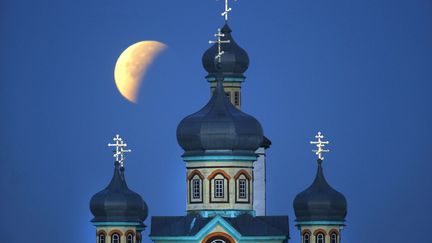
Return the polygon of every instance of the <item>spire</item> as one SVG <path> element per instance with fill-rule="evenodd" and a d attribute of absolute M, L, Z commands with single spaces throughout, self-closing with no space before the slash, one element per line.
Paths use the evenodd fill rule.
<path fill-rule="evenodd" d="M 225 22 L 229 21 L 228 20 L 228 15 L 231 10 L 232 12 L 232 10 L 229 6 L 229 0 L 225 0 L 225 10 L 226 11 L 222 12 L 221 17 L 222 15 L 225 19 Z M 236 1 L 238 0 L 233 0 Z"/>

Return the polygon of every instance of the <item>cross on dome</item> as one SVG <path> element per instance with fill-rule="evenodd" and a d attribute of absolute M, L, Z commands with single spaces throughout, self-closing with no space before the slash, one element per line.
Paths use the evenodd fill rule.
<path fill-rule="evenodd" d="M 316 150 L 312 150 L 318 157 L 319 160 L 322 161 L 324 160 L 324 157 L 322 155 L 322 153 L 329 152 L 329 150 L 328 149 L 324 149 L 322 148 L 326 147 L 324 146 L 329 144 L 329 141 L 322 141 L 321 139 L 325 138 L 324 137 L 321 132 L 317 132 L 319 133 L 314 137 L 318 140 L 316 141 L 311 141 L 310 144 L 312 144 L 316 145 L 317 149 Z"/>
<path fill-rule="evenodd" d="M 229 7 L 229 0 L 225 0 L 225 11 L 220 15 L 225 17 L 225 18 L 226 23 L 228 20 L 228 13 L 233 10 Z M 236 1 L 238 0 L 233 0 Z"/>
<path fill-rule="evenodd" d="M 116 149 L 114 154 L 113 157 L 115 157 L 117 162 L 119 162 L 121 167 L 124 167 L 124 153 L 131 152 L 131 150 L 129 149 L 125 149 L 125 148 L 127 145 L 119 135 L 118 133 L 113 139 L 113 141 L 116 143 L 112 144 L 110 143 L 109 142 L 108 147 L 115 147 Z"/>
<path fill-rule="evenodd" d="M 218 62 L 221 63 L 221 57 L 224 53 L 224 51 L 222 51 L 221 44 L 231 43 L 230 42 L 230 40 L 223 40 L 220 38 L 225 36 L 226 35 L 222 33 L 220 28 L 219 28 L 217 33 L 213 35 L 218 38 L 217 39 L 216 41 L 209 41 L 210 44 L 214 44 L 217 43 L 218 45 L 218 55 L 215 56 L 215 59 L 218 59 Z"/>

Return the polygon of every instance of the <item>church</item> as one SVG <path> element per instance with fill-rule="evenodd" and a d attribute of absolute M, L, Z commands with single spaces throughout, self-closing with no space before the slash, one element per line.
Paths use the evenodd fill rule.
<path fill-rule="evenodd" d="M 266 154 L 271 145 L 270 141 L 265 135 L 261 125 L 257 119 L 241 110 L 241 88 L 246 79 L 244 75 L 249 66 L 249 58 L 247 52 L 236 43 L 228 23 L 228 15 L 231 10 L 226 0 L 224 15 L 225 23 L 217 32 L 210 48 L 203 53 L 202 63 L 208 74 L 205 78 L 209 83 L 211 94 L 208 102 L 199 110 L 186 117 L 177 126 L 177 140 L 179 145 L 185 152 L 180 156 L 185 163 L 186 177 L 185 189 L 186 193 L 186 215 L 178 216 L 155 216 L 151 218 L 150 232 L 146 233 L 145 221 L 148 215 L 148 207 L 142 197 L 127 187 L 124 164 L 124 153 L 129 152 L 127 145 L 119 135 L 113 139 L 114 143 L 108 145 L 115 148 L 115 157 L 113 177 L 106 188 L 93 196 L 90 201 L 90 209 L 94 217 L 91 221 L 96 228 L 96 243 L 143 243 L 142 234 L 149 234 L 152 241 L 156 243 L 244 243 L 287 243 L 290 238 L 290 221 L 287 215 L 267 215 L 266 204 Z M 323 166 L 325 147 L 328 143 L 319 132 L 311 144 L 316 145 L 317 167 L 315 178 L 310 186 L 295 197 L 293 204 L 295 215 L 294 223 L 301 237 L 301 243 L 340 243 L 347 212 L 347 203 L 345 197 L 329 185 L 324 176 Z"/>

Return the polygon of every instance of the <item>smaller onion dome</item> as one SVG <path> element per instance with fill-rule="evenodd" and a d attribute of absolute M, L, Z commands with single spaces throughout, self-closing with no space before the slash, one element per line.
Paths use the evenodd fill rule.
<path fill-rule="evenodd" d="M 225 93 L 222 82 L 223 78 L 219 76 L 216 88 L 209 102 L 202 109 L 195 113 L 184 118 L 177 127 L 177 139 L 179 144 L 185 151 L 184 156 L 222 155 L 256 156 L 255 151 L 261 146 L 263 139 L 263 131 L 259 122 L 253 117 L 237 109 L 228 99 Z"/>
<path fill-rule="evenodd" d="M 297 195 L 293 203 L 296 217 L 296 221 L 344 221 L 347 214 L 347 203 L 344 195 L 332 188 L 327 182 L 324 177 L 322 165 L 321 166 L 322 161 L 318 159 L 318 168 L 315 180 L 310 187 Z"/>
<path fill-rule="evenodd" d="M 124 176 L 124 169 L 120 167 L 119 162 L 115 161 L 114 175 L 109 185 L 103 190 L 95 194 L 90 201 L 90 209 L 94 217 L 91 222 L 132 222 L 139 223 L 143 225 L 143 221 L 148 217 L 148 209 L 146 204 L 140 195 L 128 188 Z"/>
<path fill-rule="evenodd" d="M 238 46 L 232 37 L 231 33 L 232 31 L 228 25 L 229 24 L 225 24 L 221 31 L 224 36 L 221 37 L 221 41 L 229 41 L 229 43 L 225 43 L 221 44 L 221 50 L 224 52 L 219 63 L 219 60 L 215 58 L 219 53 L 218 46 L 218 42 L 211 47 L 203 54 L 202 61 L 204 67 L 208 73 L 207 78 L 215 78 L 218 73 L 221 73 L 225 77 L 239 78 L 244 79 L 243 73 L 248 69 L 249 65 L 249 59 L 248 55 L 245 50 Z"/>

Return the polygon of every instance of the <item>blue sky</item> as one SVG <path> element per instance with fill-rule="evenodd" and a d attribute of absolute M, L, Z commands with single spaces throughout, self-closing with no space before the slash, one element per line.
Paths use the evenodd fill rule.
<path fill-rule="evenodd" d="M 3 0 L 0 4 L 0 80 L 2 175 L 0 179 L 0 226 L 4 242 L 23 242 L 22 237 L 36 237 L 33 242 L 93 242 L 95 229 L 88 221 L 92 218 L 87 205 L 91 196 L 106 186 L 112 175 L 113 165 L 112 154 L 106 145 L 116 133 L 120 133 L 133 150 L 126 162 L 126 175 L 130 187 L 142 195 L 148 204 L 151 215 L 183 215 L 185 211 L 185 167 L 175 135 L 176 127 L 182 118 L 204 106 L 210 94 L 201 63 L 201 57 L 218 27 L 223 26 L 223 1 L 205 0 L 179 1 L 115 0 L 73 1 L 43 0 L 39 1 Z M 295 228 L 292 202 L 296 194 L 308 187 L 315 175 L 316 163 L 309 142 L 319 129 L 331 141 L 324 165 L 326 177 L 330 184 L 345 195 L 348 201 L 347 227 L 343 232 L 343 241 L 353 243 L 383 243 L 383 237 L 389 242 L 409 242 L 424 241 L 432 213 L 432 182 L 430 157 L 432 130 L 432 4 L 429 0 L 301 1 L 239 1 L 232 4 L 230 23 L 235 40 L 249 53 L 251 62 L 243 88 L 243 110 L 257 117 L 273 144 L 268 153 L 268 214 L 273 215 L 290 215 L 292 242 L 299 242 L 298 232 Z M 114 64 L 121 52 L 130 45 L 141 40 L 158 40 L 168 45 L 168 49 L 153 64 L 141 88 L 138 105 L 130 104 L 117 92 L 113 78 Z"/>

